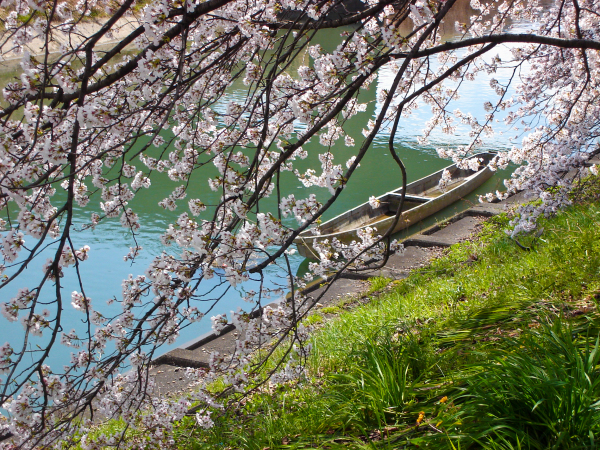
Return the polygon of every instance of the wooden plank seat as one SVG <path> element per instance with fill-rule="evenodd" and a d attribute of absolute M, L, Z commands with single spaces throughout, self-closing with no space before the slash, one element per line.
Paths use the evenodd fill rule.
<path fill-rule="evenodd" d="M 421 203 L 427 202 L 433 200 L 430 198 L 410 194 L 406 194 L 405 199 L 406 200 Z M 400 193 L 390 192 L 386 194 L 388 195 L 396 197 L 401 198 L 402 194 Z"/>

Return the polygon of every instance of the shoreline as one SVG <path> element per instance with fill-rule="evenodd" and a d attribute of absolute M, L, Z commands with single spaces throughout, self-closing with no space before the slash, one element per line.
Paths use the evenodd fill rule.
<path fill-rule="evenodd" d="M 313 281 L 305 288 L 305 293 L 314 293 L 318 296 L 320 291 L 327 289 L 326 294 L 317 301 L 313 298 L 313 306 L 315 313 L 326 306 L 333 306 L 345 297 L 354 297 L 354 301 L 369 298 L 372 293 L 368 293 L 369 286 L 365 284 L 367 279 L 379 276 L 389 278 L 393 281 L 407 278 L 412 271 L 424 266 L 440 255 L 443 249 L 472 238 L 482 220 L 501 214 L 528 201 L 529 193 L 522 191 L 502 201 L 479 204 L 471 207 L 408 237 L 402 241 L 406 250 L 400 254 L 391 255 L 386 265 L 380 269 L 362 271 L 357 273 L 346 272 L 330 286 L 322 286 L 326 281 L 321 278 Z M 238 331 L 233 325 L 229 324 L 219 333 L 213 331 L 186 342 L 151 361 L 150 372 L 153 376 L 159 395 L 177 393 L 182 394 L 193 389 L 194 382 L 177 373 L 189 367 L 208 369 L 211 352 L 230 354 L 234 351 Z M 594 155 L 581 167 L 565 174 L 565 178 L 573 179 L 584 174 L 587 168 L 595 164 L 600 165 L 600 155 Z M 262 308 L 252 313 L 252 318 L 260 316 Z"/>
<path fill-rule="evenodd" d="M 407 278 L 412 271 L 424 266 L 440 255 L 443 249 L 471 238 L 483 220 L 502 213 L 526 201 L 526 193 L 522 192 L 508 198 L 501 202 L 475 205 L 419 232 L 410 236 L 401 242 L 406 246 L 403 253 L 390 256 L 388 262 L 383 268 L 358 272 L 347 272 L 333 283 L 323 286 L 326 280 L 319 278 L 310 283 L 305 290 L 306 294 L 314 293 L 316 297 L 327 288 L 327 293 L 317 301 L 313 296 L 313 313 L 323 308 L 333 306 L 345 297 L 354 297 L 354 301 L 360 301 L 372 294 L 367 294 L 369 287 L 365 280 L 379 276 L 397 280 Z M 192 384 L 182 373 L 187 368 L 209 368 L 210 353 L 215 352 L 226 355 L 233 353 L 238 332 L 233 324 L 229 324 L 220 332 L 210 332 L 186 342 L 151 361 L 151 372 L 154 376 L 159 395 L 178 393 L 184 393 L 192 388 Z M 251 313 L 252 318 L 259 317 L 262 308 Z"/>
<path fill-rule="evenodd" d="M 99 40 L 97 45 L 101 47 L 113 45 L 121 41 L 133 31 L 140 26 L 139 22 L 132 17 L 130 18 L 122 18 L 117 21 L 109 38 L 106 34 Z M 86 39 L 87 39 L 100 30 L 107 20 L 91 20 L 80 23 L 78 27 L 82 37 L 78 40 L 77 44 L 81 44 Z M 12 70 L 18 67 L 24 53 L 17 53 L 13 50 L 10 50 L 5 53 L 0 53 L 0 64 L 1 70 L 6 71 Z M 60 49 L 60 45 L 72 37 L 61 32 L 56 32 L 54 43 L 50 46 L 48 54 L 53 56 L 59 55 L 58 60 L 62 55 Z M 44 45 L 44 41 L 39 38 L 34 38 L 26 47 L 30 55 L 34 57 L 46 55 L 43 51 Z M 12 39 L 8 39 L 4 46 L 7 48 L 11 48 Z M 131 44 L 127 48 L 130 48 Z"/>

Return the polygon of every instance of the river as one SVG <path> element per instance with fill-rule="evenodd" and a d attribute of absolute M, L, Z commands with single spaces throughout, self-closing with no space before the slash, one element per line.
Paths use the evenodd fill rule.
<path fill-rule="evenodd" d="M 89 260 L 81 264 L 81 273 L 84 280 L 86 293 L 92 300 L 92 305 L 100 311 L 118 311 L 119 305 L 102 306 L 107 300 L 120 296 L 122 280 L 130 274 L 142 274 L 155 256 L 166 250 L 158 238 L 183 210 L 168 212 L 158 206 L 158 201 L 167 196 L 176 185 L 163 174 L 154 173 L 152 195 L 139 194 L 130 205 L 140 217 L 142 228 L 136 238 L 143 251 L 133 264 L 122 260 L 129 247 L 135 245 L 128 231 L 121 227 L 118 218 L 103 223 L 94 230 L 86 230 L 73 234 L 75 248 L 88 244 L 91 248 Z M 326 220 L 366 201 L 371 196 L 376 196 L 398 187 L 401 182 L 400 174 L 387 149 L 387 136 L 384 130 L 376 139 L 358 169 L 337 201 L 324 216 Z M 454 136 L 433 134 L 429 146 L 418 145 L 417 137 L 431 114 L 429 107 L 424 106 L 402 121 L 396 139 L 398 152 L 406 164 L 409 183 L 450 164 L 438 157 L 435 148 L 441 146 L 454 146 L 468 143 L 468 129 L 461 127 Z M 492 76 L 481 75 L 473 82 L 461 86 L 461 97 L 450 106 L 450 110 L 457 108 L 479 117 L 484 116 L 483 103 L 488 98 L 496 98 L 489 82 Z M 177 343 L 161 348 L 160 354 L 211 329 L 210 316 L 249 306 L 240 299 L 244 288 L 230 289 L 205 319 L 182 330 Z M 358 143 L 362 139 L 361 131 L 380 106 L 376 101 L 377 93 L 391 84 L 393 76 L 389 68 L 385 67 L 380 70 L 376 81 L 360 100 L 369 103 L 368 111 L 353 118 L 350 124 L 351 134 Z M 471 195 L 424 222 L 415 225 L 409 232 L 417 231 L 476 203 L 477 195 L 503 188 L 502 174 L 496 174 L 493 178 Z M 193 176 L 191 182 L 193 195 L 208 204 L 218 202 L 217 193 L 212 192 L 208 186 L 205 172 Z M 484 139 L 482 150 L 502 150 L 513 145 L 509 131 L 500 127 L 501 132 Z M 305 196 L 312 191 L 321 199 L 326 199 L 328 190 L 317 188 L 306 189 L 290 177 L 283 179 L 283 194 L 297 193 Z M 0 344 L 23 333 L 20 323 L 8 323 L 2 318 Z M 63 320 L 65 331 L 82 326 L 83 316 L 68 306 L 64 312 Z M 339 32 L 325 31 L 318 34 L 316 40 L 326 51 L 334 48 L 339 38 Z M 65 270 L 65 276 L 61 281 L 65 293 L 80 289 L 73 268 Z M 306 167 L 317 162 L 317 155 L 325 150 L 317 142 L 304 146 L 310 157 L 303 163 Z M 342 143 L 332 148 L 338 163 L 344 163 L 355 151 Z M 51 365 L 65 362 L 72 350 L 62 347 L 56 348 L 49 361 Z M 473 12 L 465 1 L 451 19 L 466 22 Z M 277 282 L 283 274 L 275 264 L 266 268 L 266 281 Z M 6 302 L 24 283 L 18 282 L 5 288 L 0 298 Z M 244 86 L 240 83 L 231 87 L 228 99 L 245 96 Z M 41 272 L 41 264 L 31 264 L 24 275 L 24 280 L 35 275 L 36 280 Z M 76 220 L 79 227 L 88 222 L 91 210 L 77 211 Z M 296 254 L 290 259 L 294 272 L 300 268 L 304 259 Z M 0 75 L 0 81 L 5 82 L 18 74 L 6 71 Z M 454 37 L 453 26 L 444 29 L 444 39 L 448 40 Z M 42 262 L 52 255 L 53 249 L 49 249 L 38 259 Z M 507 80 L 509 72 L 492 75 L 499 80 Z M 514 26 L 521 31 L 528 29 L 528 24 L 518 24 Z M 508 48 L 499 46 L 497 54 L 508 53 Z M 31 345 L 43 345 L 44 341 L 33 341 Z M 215 286 L 208 284 L 201 288 L 207 290 Z"/>

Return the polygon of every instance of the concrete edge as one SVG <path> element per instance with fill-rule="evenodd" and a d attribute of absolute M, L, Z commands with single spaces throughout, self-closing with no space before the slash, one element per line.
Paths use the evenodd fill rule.
<path fill-rule="evenodd" d="M 227 324 L 220 332 L 209 332 L 195 339 L 189 341 L 185 343 L 178 347 L 180 349 L 193 350 L 202 346 L 234 330 L 235 326 L 231 324 Z"/>
<path fill-rule="evenodd" d="M 411 246 L 424 247 L 449 247 L 455 243 L 448 240 L 437 238 L 427 235 L 417 235 L 417 236 L 409 238 L 403 241 L 405 247 Z"/>
<path fill-rule="evenodd" d="M 479 216 L 492 217 L 503 212 L 501 204 L 495 203 L 481 205 L 475 205 L 419 232 L 401 242 L 406 246 L 431 247 L 449 247 L 454 243 L 441 239 L 436 239 L 429 236 L 443 228 L 468 216 Z M 195 339 L 191 340 L 151 361 L 152 365 L 166 364 L 183 367 L 208 368 L 208 364 L 195 358 L 185 352 L 190 352 L 228 334 L 236 329 L 234 325 L 228 324 L 219 332 L 209 332 Z M 357 272 L 344 272 L 339 278 L 362 280 L 367 280 L 373 277 L 373 274 Z M 320 277 L 311 282 L 302 290 L 303 294 L 308 294 L 320 288 L 327 280 Z M 252 319 L 262 315 L 264 307 L 260 307 L 249 314 Z M 276 305 L 275 301 L 266 306 Z M 289 298 L 289 292 L 285 298 Z"/>
<path fill-rule="evenodd" d="M 186 349 L 176 348 L 160 356 L 152 361 L 151 365 L 155 366 L 160 365 L 169 365 L 181 367 L 202 368 L 209 369 L 209 364 L 206 362 L 196 358 L 192 351 Z"/>
<path fill-rule="evenodd" d="M 211 331 L 202 335 L 195 339 L 188 341 L 158 357 L 151 361 L 152 365 L 166 364 L 173 365 L 178 365 L 184 367 L 209 367 L 205 362 L 198 361 L 178 351 L 191 351 L 201 347 L 221 337 L 224 337 L 237 328 L 232 324 L 226 324 L 220 332 Z M 250 318 L 256 318 L 262 315 L 264 308 L 263 306 L 249 313 Z M 265 306 L 274 306 L 278 302 L 273 302 Z M 318 282 L 315 282 L 316 286 L 313 290 L 317 289 L 319 286 Z"/>

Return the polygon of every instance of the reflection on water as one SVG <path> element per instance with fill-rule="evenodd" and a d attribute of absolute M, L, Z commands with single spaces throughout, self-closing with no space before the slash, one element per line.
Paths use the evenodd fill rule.
<path fill-rule="evenodd" d="M 121 228 L 118 219 L 103 223 L 94 230 L 89 229 L 72 234 L 75 248 L 88 244 L 91 248 L 89 260 L 81 264 L 81 274 L 87 296 L 91 297 L 93 306 L 100 310 L 117 312 L 120 306 L 100 306 L 109 299 L 120 296 L 122 280 L 130 274 L 142 274 L 154 257 L 166 250 L 158 238 L 184 209 L 168 212 L 158 206 L 158 202 L 169 195 L 178 184 L 169 180 L 165 174 L 154 173 L 152 189 L 148 193 L 140 192 L 130 205 L 139 215 L 142 228 L 134 241 L 125 229 Z M 372 195 L 377 196 L 400 186 L 400 172 L 390 155 L 387 146 L 388 137 L 385 129 L 376 139 L 342 194 L 323 219 L 327 220 L 365 201 Z M 406 164 L 409 182 L 427 175 L 450 164 L 438 157 L 435 148 L 441 146 L 454 146 L 468 143 L 468 129 L 461 126 L 455 135 L 432 134 L 430 146 L 422 146 L 417 143 L 417 138 L 425 123 L 432 116 L 429 107 L 423 106 L 410 116 L 401 120 L 396 143 L 397 151 Z M 479 117 L 484 116 L 483 103 L 487 98 L 496 98 L 489 84 L 491 77 L 481 73 L 474 82 L 461 86 L 461 97 L 448 106 L 449 111 L 458 108 Z M 346 128 L 357 143 L 362 141 L 361 130 L 366 127 L 368 119 L 378 112 L 377 93 L 391 84 L 394 75 L 389 66 L 380 70 L 376 85 L 361 93 L 360 102 L 368 102 L 368 112 L 349 119 Z M 202 199 L 206 204 L 216 204 L 219 200 L 219 194 L 209 189 L 206 178 L 216 173 L 214 168 L 206 166 L 191 176 L 188 196 Z M 409 232 L 417 230 L 467 207 L 480 194 L 502 187 L 501 177 L 497 175 L 465 200 L 454 205 L 425 222 L 414 226 Z M 440 32 L 444 41 L 457 38 L 454 21 L 465 22 L 475 13 L 470 7 L 468 0 L 460 0 Z M 306 190 L 287 172 L 282 175 L 282 195 L 294 194 L 304 196 L 314 192 L 321 201 L 328 197 L 328 190 L 313 187 Z M 227 312 L 243 305 L 239 289 L 229 291 L 210 314 Z M 314 143 L 304 146 L 310 156 L 297 164 L 300 171 L 318 164 L 318 154 L 326 151 L 313 139 Z M 210 320 L 204 320 L 183 330 L 178 342 L 184 342 L 210 330 Z M 318 34 L 315 43 L 320 43 L 325 51 L 332 51 L 339 40 L 339 31 L 327 30 Z M 65 299 L 64 321 L 69 329 L 81 327 L 83 316 L 69 307 L 70 299 Z M 486 139 L 483 150 L 505 149 L 512 143 L 505 132 Z M 66 293 L 80 289 L 74 270 L 69 267 L 60 283 Z M 356 149 L 346 147 L 341 141 L 332 148 L 337 163 L 342 164 L 352 156 Z M 266 269 L 265 282 L 284 283 L 282 271 L 274 264 Z M 23 331 L 21 324 L 3 324 L 0 342 Z M 137 244 L 144 248 L 134 265 L 122 259 L 129 247 Z M 227 101 L 244 98 L 246 90 L 238 80 L 230 90 Z M 28 267 L 24 278 L 37 279 L 41 272 L 41 264 Z M 77 211 L 76 218 L 79 228 L 88 222 L 91 211 Z M 294 272 L 305 265 L 304 259 L 294 254 L 290 259 Z M 64 362 L 71 350 L 63 349 L 63 354 L 54 356 L 54 362 Z M 2 298 L 10 298 L 21 285 L 9 286 Z M 44 261 L 54 253 L 51 246 L 40 255 L 39 261 Z M 16 77 L 18 72 L 0 74 L 2 83 Z M 511 75 L 507 71 L 493 75 L 495 79 L 505 80 Z M 276 199 L 269 199 L 264 206 L 272 210 L 276 209 Z M 202 286 L 207 290 L 216 286 L 216 280 Z M 509 48 L 499 46 L 497 52 L 503 55 Z M 527 28 L 529 24 L 517 24 L 520 30 Z M 289 225 L 295 225 L 292 219 L 287 219 Z M 33 340 L 33 345 L 44 345 Z M 256 285 L 247 288 L 257 289 Z"/>

